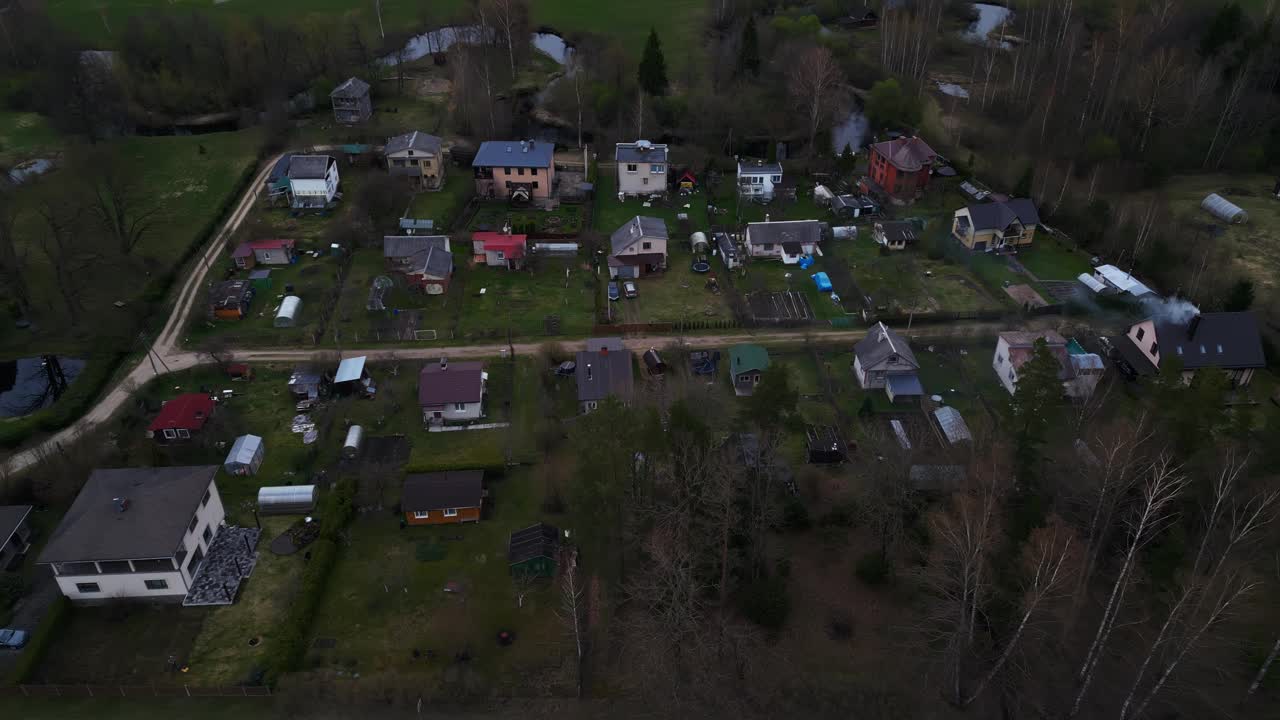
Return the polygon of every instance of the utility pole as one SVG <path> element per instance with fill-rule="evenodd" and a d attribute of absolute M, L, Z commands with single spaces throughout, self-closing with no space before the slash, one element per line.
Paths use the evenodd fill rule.
<path fill-rule="evenodd" d="M 375 6 L 379 24 L 381 37 L 385 40 L 385 30 L 383 24 L 381 9 L 381 0 L 375 0 Z"/>

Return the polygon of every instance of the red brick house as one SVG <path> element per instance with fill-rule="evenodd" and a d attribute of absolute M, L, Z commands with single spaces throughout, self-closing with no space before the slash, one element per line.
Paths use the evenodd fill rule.
<path fill-rule="evenodd" d="M 904 137 L 873 144 L 870 149 L 868 174 L 871 180 L 894 202 L 908 204 L 921 197 L 928 184 L 937 154 L 926 142 L 917 137 Z"/>
<path fill-rule="evenodd" d="M 147 429 L 148 436 L 160 443 L 166 443 L 187 440 L 200 432 L 213 414 L 215 403 L 207 393 L 187 393 L 178 396 L 165 403 Z"/>

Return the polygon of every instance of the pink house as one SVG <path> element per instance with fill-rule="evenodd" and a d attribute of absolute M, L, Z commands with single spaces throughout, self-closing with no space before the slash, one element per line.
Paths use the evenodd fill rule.
<path fill-rule="evenodd" d="M 554 145 L 548 142 L 529 140 L 511 140 L 507 141 L 485 141 L 480 147 L 472 163 L 477 195 L 483 198 L 529 200 L 533 198 L 548 198 L 552 196 L 554 179 Z"/>

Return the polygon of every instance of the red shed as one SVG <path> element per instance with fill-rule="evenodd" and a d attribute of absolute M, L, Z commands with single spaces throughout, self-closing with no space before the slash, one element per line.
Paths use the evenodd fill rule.
<path fill-rule="evenodd" d="M 510 269 L 517 269 L 521 267 L 527 251 L 527 236 L 507 234 L 495 232 L 475 232 L 473 236 L 473 255 L 476 262 L 485 264 L 494 267 L 506 267 Z"/>
<path fill-rule="evenodd" d="M 214 400 L 206 393 L 187 393 L 178 396 L 165 403 L 148 428 L 149 435 L 158 442 L 163 443 L 189 439 L 203 428 L 214 411 Z"/>
<path fill-rule="evenodd" d="M 920 197 L 928 184 L 937 153 L 924 141 L 917 137 L 904 137 L 873 144 L 870 149 L 868 173 L 872 181 L 892 199 L 902 203 L 909 203 Z"/>

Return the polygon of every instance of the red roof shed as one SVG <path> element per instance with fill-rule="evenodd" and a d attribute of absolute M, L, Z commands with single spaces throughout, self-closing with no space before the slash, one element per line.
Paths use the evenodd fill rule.
<path fill-rule="evenodd" d="M 209 395 L 202 393 L 187 393 L 178 396 L 165 403 L 148 428 L 152 433 L 167 430 L 185 430 L 189 432 L 201 430 L 211 416 L 214 408 L 214 402 Z"/>

